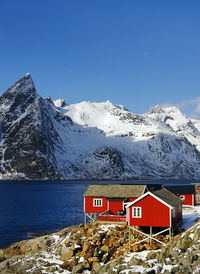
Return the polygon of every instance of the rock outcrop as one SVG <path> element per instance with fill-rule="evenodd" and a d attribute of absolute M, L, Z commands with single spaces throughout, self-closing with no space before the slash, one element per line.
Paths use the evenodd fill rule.
<path fill-rule="evenodd" d="M 167 273 L 200 273 L 200 255 L 200 224 L 199 222 L 183 233 L 178 235 L 163 248 L 154 241 L 151 245 L 148 241 L 132 246 L 132 252 L 129 251 L 129 229 L 124 225 L 82 225 L 69 227 L 58 232 L 33 239 L 15 243 L 6 248 L 0 249 L 0 273 L 24 273 L 28 272 L 35 273 L 53 273 L 57 271 L 59 273 L 81 273 L 86 270 L 90 270 L 93 273 L 121 273 L 126 270 L 129 273 Z M 131 244 L 141 239 L 137 233 L 131 240 Z M 167 235 L 161 236 L 157 237 L 167 244 L 168 240 Z"/>

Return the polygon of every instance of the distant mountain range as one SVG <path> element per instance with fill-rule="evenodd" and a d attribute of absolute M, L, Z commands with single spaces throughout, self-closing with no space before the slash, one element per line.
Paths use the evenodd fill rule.
<path fill-rule="evenodd" d="M 101 103 L 85 102 L 69 105 L 62 99 L 52 101 L 50 97 L 43 99 L 36 91 L 31 76 L 27 74 L 0 96 L 0 173 L 1 179 L 31 179 L 35 180 L 81 178 L 115 179 L 132 178 L 147 179 L 160 178 L 189 179 L 200 178 L 200 121 L 188 118 L 176 107 L 166 107 L 154 106 L 150 112 L 142 115 L 133 114 L 121 105 L 114 105 L 109 101 Z"/>

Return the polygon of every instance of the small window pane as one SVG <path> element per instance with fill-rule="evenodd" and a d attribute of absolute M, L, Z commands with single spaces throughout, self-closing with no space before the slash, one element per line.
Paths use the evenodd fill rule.
<path fill-rule="evenodd" d="M 102 199 L 93 199 L 93 206 L 100 207 L 102 207 Z"/>
<path fill-rule="evenodd" d="M 133 207 L 132 210 L 132 216 L 135 218 L 141 218 L 141 207 Z"/>

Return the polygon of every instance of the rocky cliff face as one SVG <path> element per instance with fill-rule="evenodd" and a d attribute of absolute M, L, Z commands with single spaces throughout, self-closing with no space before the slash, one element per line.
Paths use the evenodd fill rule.
<path fill-rule="evenodd" d="M 200 122 L 196 120 L 190 120 L 175 107 L 168 108 L 154 107 L 151 112 L 143 115 L 135 115 L 120 105 L 114 105 L 108 101 L 101 103 L 83 102 L 78 104 L 68 105 L 62 100 L 52 101 L 50 97 L 43 99 L 36 92 L 31 76 L 27 74 L 0 96 L 0 113 L 1 117 L 0 126 L 0 173 L 2 178 L 53 179 L 82 178 L 142 178 L 200 178 Z"/>
<path fill-rule="evenodd" d="M 41 98 L 36 92 L 33 82 L 29 74 L 27 75 L 8 89 L 0 98 L 1 133 L 0 154 L 0 172 L 3 174 L 12 176 L 12 174 L 32 179 L 59 178 L 60 174 L 57 173 L 54 154 L 54 143 L 59 139 L 51 120 L 52 113 L 50 112 L 49 103 Z"/>

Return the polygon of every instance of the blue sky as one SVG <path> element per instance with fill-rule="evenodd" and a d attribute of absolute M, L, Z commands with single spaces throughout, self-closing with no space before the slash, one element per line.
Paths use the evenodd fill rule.
<path fill-rule="evenodd" d="M 77 103 L 81 101 L 104 101 L 108 99 L 115 104 L 122 104 L 135 113 L 146 113 L 152 105 L 161 104 L 168 104 L 181 105 L 187 115 L 199 115 L 200 105 L 200 1 L 168 0 L 159 1 L 149 0 L 54 0 L 0 0 L 0 92 L 4 92 L 8 87 L 28 72 L 32 75 L 38 92 L 43 97 L 50 96 L 54 99 L 63 98 L 69 103 Z"/>

